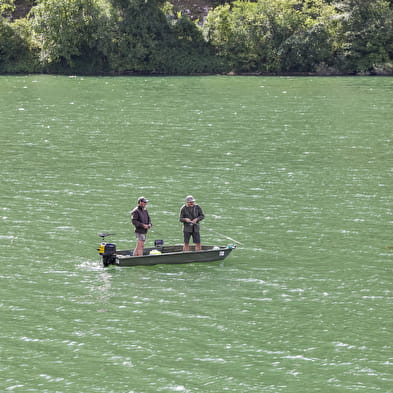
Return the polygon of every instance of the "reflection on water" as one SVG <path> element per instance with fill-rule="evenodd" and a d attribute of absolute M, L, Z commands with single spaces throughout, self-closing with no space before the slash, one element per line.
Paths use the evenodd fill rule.
<path fill-rule="evenodd" d="M 2 390 L 19 392 L 111 392 L 120 393 L 193 392 L 304 392 L 391 391 L 392 296 L 390 267 L 393 243 L 390 236 L 392 221 L 391 78 L 193 78 L 75 78 L 43 76 L 0 77 L 2 120 L 2 165 L 1 302 Z M 96 249 L 100 241 L 97 233 L 108 230 L 117 234 L 112 239 L 120 249 L 134 247 L 134 238 L 128 215 L 140 194 L 147 197 L 154 227 L 147 240 L 164 239 L 166 244 L 183 242 L 178 212 L 188 193 L 194 195 L 207 215 L 202 227 L 202 242 L 214 244 L 237 243 L 237 248 L 225 261 L 203 264 L 102 269 Z"/>

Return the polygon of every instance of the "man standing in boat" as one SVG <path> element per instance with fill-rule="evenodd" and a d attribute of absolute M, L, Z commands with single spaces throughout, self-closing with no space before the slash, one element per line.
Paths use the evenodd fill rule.
<path fill-rule="evenodd" d="M 204 219 L 204 215 L 202 209 L 199 205 L 195 203 L 195 200 L 191 194 L 185 198 L 185 205 L 182 206 L 180 210 L 180 215 L 179 219 L 183 224 L 184 245 L 183 248 L 184 251 L 189 251 L 189 241 L 192 236 L 196 251 L 201 251 L 200 228 L 199 222 Z"/>
<path fill-rule="evenodd" d="M 134 225 L 137 242 L 136 247 L 133 253 L 134 256 L 143 256 L 144 245 L 146 240 L 146 236 L 147 232 L 152 226 L 149 214 L 146 208 L 148 201 L 145 197 L 138 197 L 138 204 L 131 212 L 131 216 L 132 224 Z"/>

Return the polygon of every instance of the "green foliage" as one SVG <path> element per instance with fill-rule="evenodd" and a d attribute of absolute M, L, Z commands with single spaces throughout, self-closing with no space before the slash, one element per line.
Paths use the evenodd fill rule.
<path fill-rule="evenodd" d="M 390 65 L 393 59 L 393 15 L 392 2 L 381 0 L 368 1 L 364 0 L 349 0 L 344 2 L 344 9 L 346 17 L 342 24 L 341 37 L 343 44 L 341 69 L 351 72 L 373 72 L 380 68 L 384 68 L 384 64 Z"/>
<path fill-rule="evenodd" d="M 208 73 L 221 72 L 225 70 L 225 62 L 221 59 L 215 56 L 214 48 L 204 39 L 202 29 L 199 27 L 187 17 L 182 16 L 173 24 L 172 31 L 174 36 L 166 51 L 166 60 L 163 66 L 167 64 L 171 66 L 171 73 L 178 73 L 182 74 L 193 73 Z"/>
<path fill-rule="evenodd" d="M 300 14 L 299 23 L 297 23 L 288 38 L 283 41 L 280 46 L 279 52 L 281 60 L 281 70 L 293 72 L 313 72 L 322 67 L 320 66 L 333 65 L 335 52 L 337 48 L 336 36 L 338 28 L 335 9 L 320 0 L 308 0 L 298 4 Z"/>
<path fill-rule="evenodd" d="M 10 18 L 15 9 L 15 0 L 0 0 L 0 16 L 7 18 Z"/>
<path fill-rule="evenodd" d="M 0 15 L 0 73 L 8 73 L 35 72 L 39 70 L 39 65 L 37 58 L 38 49 L 34 44 L 31 38 L 31 27 L 30 22 L 24 19 L 12 23 Z"/>
<path fill-rule="evenodd" d="M 41 0 L 37 6 L 32 9 L 34 37 L 41 48 L 40 59 L 43 65 L 52 70 L 68 69 L 72 71 L 100 71 L 106 68 L 106 47 L 108 20 L 104 9 L 98 0 Z"/>
<path fill-rule="evenodd" d="M 156 55 L 160 50 L 162 44 L 169 35 L 169 28 L 165 16 L 158 7 L 158 3 L 153 1 L 147 2 L 143 0 L 111 0 L 112 7 L 111 10 L 111 34 L 112 44 L 109 61 L 111 69 L 117 72 L 131 71 L 136 72 L 156 72 L 157 61 Z"/>
<path fill-rule="evenodd" d="M 333 8 L 320 1 L 276 0 L 259 0 L 255 2 L 235 1 L 232 7 L 226 5 L 218 7 L 208 15 L 208 20 L 205 27 L 207 36 L 216 47 L 220 55 L 229 58 L 235 71 L 282 72 L 303 71 L 310 71 L 316 68 L 319 63 L 327 61 L 332 51 L 332 45 L 330 37 L 330 17 L 333 13 Z"/>
<path fill-rule="evenodd" d="M 152 73 L 183 74 L 201 72 L 208 72 L 220 68 L 209 45 L 205 41 L 200 29 L 188 18 L 172 19 L 171 23 L 161 9 L 170 10 L 164 1 L 148 2 L 144 0 L 111 0 L 112 7 L 111 12 L 111 40 L 112 45 L 109 57 L 110 69 L 117 73 L 131 72 Z"/>
<path fill-rule="evenodd" d="M 40 61 L 48 72 L 77 72 L 86 73 L 109 72 L 117 74 L 128 73 L 177 73 L 206 72 L 217 69 L 217 62 L 211 49 L 194 23 L 187 19 L 173 20 L 170 24 L 162 9 L 169 9 L 165 1 L 125 0 L 65 0 L 61 2 L 54 0 L 41 0 L 37 6 L 33 8 L 31 15 L 33 19 L 34 37 L 41 49 Z"/>
<path fill-rule="evenodd" d="M 179 74 L 224 72 L 256 72 L 267 73 L 320 72 L 369 73 L 393 72 L 393 0 L 280 0 L 230 1 L 216 0 L 202 28 L 187 17 L 173 11 L 173 5 L 164 0 L 25 0 L 24 5 L 36 4 L 27 18 L 13 19 L 26 13 L 15 10 L 15 0 L 0 0 L 0 72 L 33 72 L 44 71 L 56 73 L 156 73 Z"/>

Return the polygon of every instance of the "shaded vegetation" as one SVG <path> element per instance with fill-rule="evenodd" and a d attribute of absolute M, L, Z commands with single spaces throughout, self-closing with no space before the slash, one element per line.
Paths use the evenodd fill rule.
<path fill-rule="evenodd" d="M 0 0 L 0 73 L 36 72 L 101 74 L 126 74 L 133 73 L 156 74 L 230 73 L 268 73 L 367 74 L 392 74 L 393 68 L 393 1 L 383 0 L 344 0 L 340 1 L 316 0 L 266 0 L 225 2 L 220 0 L 213 2 L 174 0 L 174 4 L 161 0 Z"/>

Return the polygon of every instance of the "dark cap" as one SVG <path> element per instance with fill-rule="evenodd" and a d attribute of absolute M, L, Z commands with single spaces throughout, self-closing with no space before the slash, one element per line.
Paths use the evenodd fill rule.
<path fill-rule="evenodd" d="M 148 203 L 148 201 L 145 197 L 141 196 L 143 197 L 139 197 L 138 200 L 138 205 L 141 201 L 142 202 Z"/>

